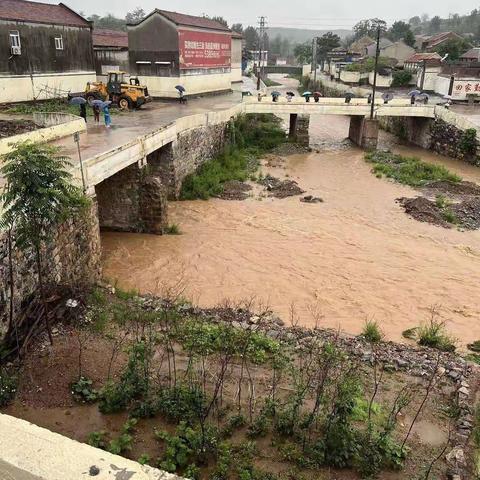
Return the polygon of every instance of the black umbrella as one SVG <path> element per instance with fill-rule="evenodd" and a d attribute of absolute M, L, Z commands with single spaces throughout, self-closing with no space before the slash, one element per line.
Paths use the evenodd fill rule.
<path fill-rule="evenodd" d="M 73 97 L 70 101 L 69 103 L 72 105 L 81 105 L 86 103 L 87 102 L 85 98 L 81 97 Z"/>
<path fill-rule="evenodd" d="M 295 93 L 290 91 L 285 93 L 287 94 L 285 95 L 293 96 L 291 97 L 295 96 Z"/>
<path fill-rule="evenodd" d="M 349 99 L 352 100 L 350 99 L 355 98 L 355 95 L 353 93 L 349 92 L 348 91 L 345 95 L 346 100 L 347 99 Z"/>
<path fill-rule="evenodd" d="M 186 91 L 184 87 L 182 85 L 178 85 L 174 87 L 176 88 L 174 89 L 176 89 L 180 92 L 184 92 Z"/>

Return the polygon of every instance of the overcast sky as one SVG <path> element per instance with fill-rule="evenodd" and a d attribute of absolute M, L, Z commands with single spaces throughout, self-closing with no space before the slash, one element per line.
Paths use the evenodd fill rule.
<path fill-rule="evenodd" d="M 94 13 L 102 15 L 110 12 L 122 17 L 137 6 L 141 6 L 147 13 L 156 8 L 197 15 L 205 14 L 210 16 L 219 15 L 223 16 L 231 23 L 255 24 L 259 15 L 265 15 L 269 24 L 273 26 L 287 26 L 312 29 L 339 28 L 349 28 L 359 20 L 364 18 L 379 17 L 391 22 L 396 19 L 406 19 L 426 12 L 431 16 L 439 15 L 445 17 L 452 13 L 466 14 L 479 6 L 479 0 L 465 0 L 461 2 L 450 0 L 356 0 L 308 0 L 301 2 L 286 0 L 182 0 L 178 1 L 154 0 L 102 0 L 63 0 L 63 2 L 75 10 L 90 14 Z M 53 4 L 60 1 L 48 0 Z"/>

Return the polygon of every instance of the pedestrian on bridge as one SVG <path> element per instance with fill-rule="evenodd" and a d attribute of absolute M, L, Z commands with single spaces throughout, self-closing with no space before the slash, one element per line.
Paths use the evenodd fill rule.
<path fill-rule="evenodd" d="M 110 128 L 111 124 L 111 118 L 109 110 L 109 106 L 107 102 L 105 102 L 103 107 L 104 121 L 106 127 L 109 128 Z"/>

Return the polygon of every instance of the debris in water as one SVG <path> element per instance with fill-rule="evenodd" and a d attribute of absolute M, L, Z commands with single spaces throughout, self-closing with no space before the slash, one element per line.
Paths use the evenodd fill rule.
<path fill-rule="evenodd" d="M 300 199 L 301 202 L 306 203 L 323 203 L 324 201 L 323 199 L 319 197 L 315 197 L 311 195 L 309 195 Z"/>
<path fill-rule="evenodd" d="M 246 192 L 252 190 L 252 186 L 246 183 L 236 180 L 232 180 L 224 183 L 222 193 L 217 196 L 220 198 L 226 200 L 244 200 L 250 196 Z"/>
<path fill-rule="evenodd" d="M 286 198 L 290 196 L 294 196 L 302 194 L 306 192 L 300 188 L 297 183 L 293 180 L 281 180 L 278 178 L 268 175 L 258 182 L 267 188 L 265 189 L 269 192 L 269 196 L 281 199 Z"/>

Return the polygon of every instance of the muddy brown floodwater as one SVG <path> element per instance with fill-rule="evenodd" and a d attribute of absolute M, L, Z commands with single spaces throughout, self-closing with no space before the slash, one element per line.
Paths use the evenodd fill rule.
<path fill-rule="evenodd" d="M 417 191 L 373 176 L 361 150 L 344 141 L 348 131 L 348 118 L 319 116 L 311 118 L 311 138 L 321 152 L 287 157 L 284 168 L 263 167 L 264 173 L 295 179 L 306 194 L 321 197 L 325 203 L 306 204 L 299 201 L 299 197 L 280 199 L 254 197 L 243 201 L 208 200 L 169 203 L 170 221 L 179 225 L 182 232 L 180 236 L 160 236 L 106 232 L 102 234 L 105 276 L 125 288 L 160 294 L 181 279 L 185 281 L 186 296 L 203 306 L 215 305 L 225 299 L 236 301 L 254 298 L 288 320 L 292 305 L 300 325 L 334 327 L 354 334 L 361 331 L 365 318 L 378 320 L 388 340 L 402 340 L 401 332 L 429 319 L 431 306 L 436 306 L 449 331 L 463 344 L 480 338 L 480 231 L 462 232 L 419 222 L 409 217 L 395 201 L 399 197 L 413 197 Z M 393 137 L 382 133 L 381 143 L 401 153 L 417 155 L 428 161 L 442 163 L 468 180 L 480 183 L 480 169 L 412 147 L 396 145 Z"/>

